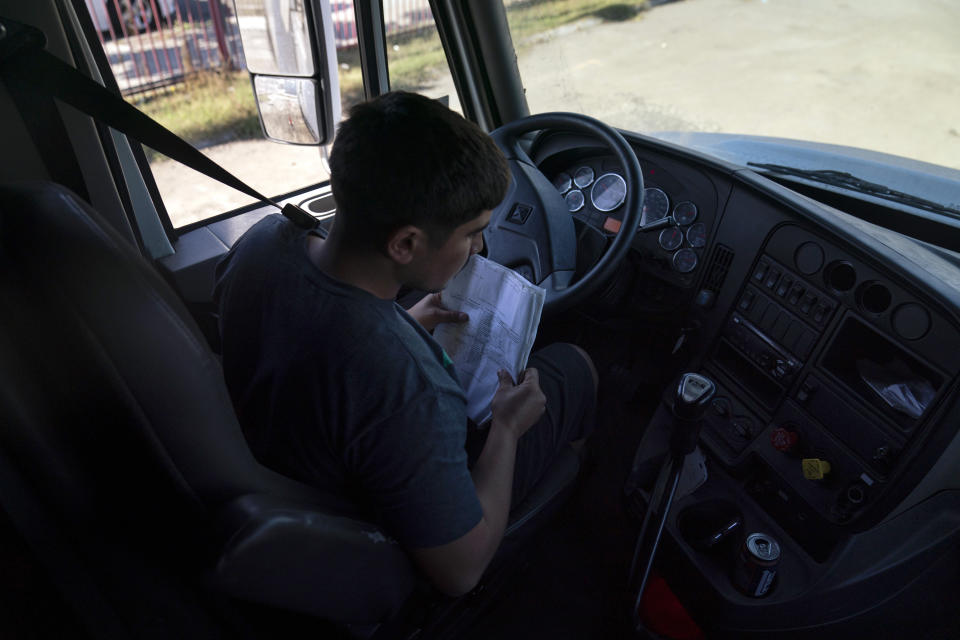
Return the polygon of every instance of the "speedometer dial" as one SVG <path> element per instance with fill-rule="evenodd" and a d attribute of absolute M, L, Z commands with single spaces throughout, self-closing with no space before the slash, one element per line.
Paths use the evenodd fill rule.
<path fill-rule="evenodd" d="M 673 213 L 676 223 L 682 226 L 688 225 L 692 223 L 696 220 L 698 213 L 696 205 L 692 202 L 688 201 L 684 201 L 676 205 Z"/>
<path fill-rule="evenodd" d="M 662 230 L 659 236 L 659 243 L 662 248 L 667 251 L 673 251 L 682 245 L 684 234 L 678 227 L 669 227 Z"/>
<path fill-rule="evenodd" d="M 573 181 L 576 186 L 582 189 L 588 186 L 593 182 L 595 175 L 594 170 L 588 166 L 581 166 L 574 174 Z"/>
<path fill-rule="evenodd" d="M 692 271 L 696 268 L 698 261 L 697 255 L 692 249 L 684 248 L 676 252 L 672 259 L 673 268 L 680 273 L 688 273 Z"/>
<path fill-rule="evenodd" d="M 701 248 L 706 245 L 706 228 L 703 222 L 698 222 L 693 224 L 687 229 L 686 236 L 688 242 L 692 247 Z"/>
<path fill-rule="evenodd" d="M 583 208 L 585 200 L 583 193 L 579 190 L 575 189 L 566 194 L 565 201 L 571 213 L 578 211 Z"/>
<path fill-rule="evenodd" d="M 663 190 L 655 187 L 645 188 L 643 211 L 641 220 L 641 224 L 645 224 L 663 218 L 668 214 L 670 207 L 670 203 L 669 198 Z"/>
<path fill-rule="evenodd" d="M 572 178 L 567 172 L 562 172 L 553 179 L 553 184 L 558 191 L 562 194 L 564 194 L 572 187 Z"/>
<path fill-rule="evenodd" d="M 618 207 L 624 202 L 626 195 L 626 183 L 622 177 L 615 173 L 608 173 L 599 177 L 596 181 L 591 191 L 591 200 L 595 208 L 600 211 L 605 212 L 612 211 Z"/>

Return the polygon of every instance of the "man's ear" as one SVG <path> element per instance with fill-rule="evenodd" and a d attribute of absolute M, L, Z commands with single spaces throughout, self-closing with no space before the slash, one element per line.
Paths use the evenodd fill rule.
<path fill-rule="evenodd" d="M 388 235 L 386 243 L 386 252 L 388 257 L 395 262 L 402 265 L 408 265 L 421 249 L 426 245 L 427 239 L 426 233 L 418 227 L 413 225 L 406 225 L 395 230 Z"/>

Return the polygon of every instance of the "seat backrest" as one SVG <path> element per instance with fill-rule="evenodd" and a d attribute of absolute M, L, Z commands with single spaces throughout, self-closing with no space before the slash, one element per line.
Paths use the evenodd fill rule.
<path fill-rule="evenodd" d="M 231 595 L 345 622 L 375 622 L 395 612 L 412 588 L 414 574 L 404 553 L 372 525 L 328 513 L 319 492 L 264 468 L 253 458 L 236 420 L 217 360 L 179 298 L 148 262 L 75 195 L 58 185 L 39 183 L 0 188 L 0 450 L 26 481 L 43 507 L 54 514 L 117 608 L 128 598 L 132 571 L 173 572 L 192 584 L 211 581 Z"/>

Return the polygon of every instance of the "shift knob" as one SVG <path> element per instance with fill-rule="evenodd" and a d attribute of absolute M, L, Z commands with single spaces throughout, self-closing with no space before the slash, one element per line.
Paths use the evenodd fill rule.
<path fill-rule="evenodd" d="M 703 416 L 714 396 L 716 389 L 714 382 L 702 375 L 695 373 L 687 373 L 682 375 L 675 392 L 673 409 L 674 421 L 670 438 L 670 447 L 675 454 L 685 455 L 692 452 L 696 447 Z"/>
<path fill-rule="evenodd" d="M 700 420 L 712 400 L 716 390 L 716 386 L 711 380 L 700 374 L 694 373 L 685 373 L 681 378 L 676 390 L 674 400 L 674 415 L 683 420 Z"/>

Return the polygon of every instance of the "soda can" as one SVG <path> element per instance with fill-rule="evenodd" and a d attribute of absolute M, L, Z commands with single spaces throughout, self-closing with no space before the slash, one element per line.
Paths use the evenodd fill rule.
<path fill-rule="evenodd" d="M 776 574 L 781 555 L 780 546 L 776 539 L 766 533 L 752 533 L 747 536 L 738 551 L 735 563 L 732 579 L 736 587 L 746 594 L 753 597 L 762 597 L 768 592 L 772 585 Z"/>

